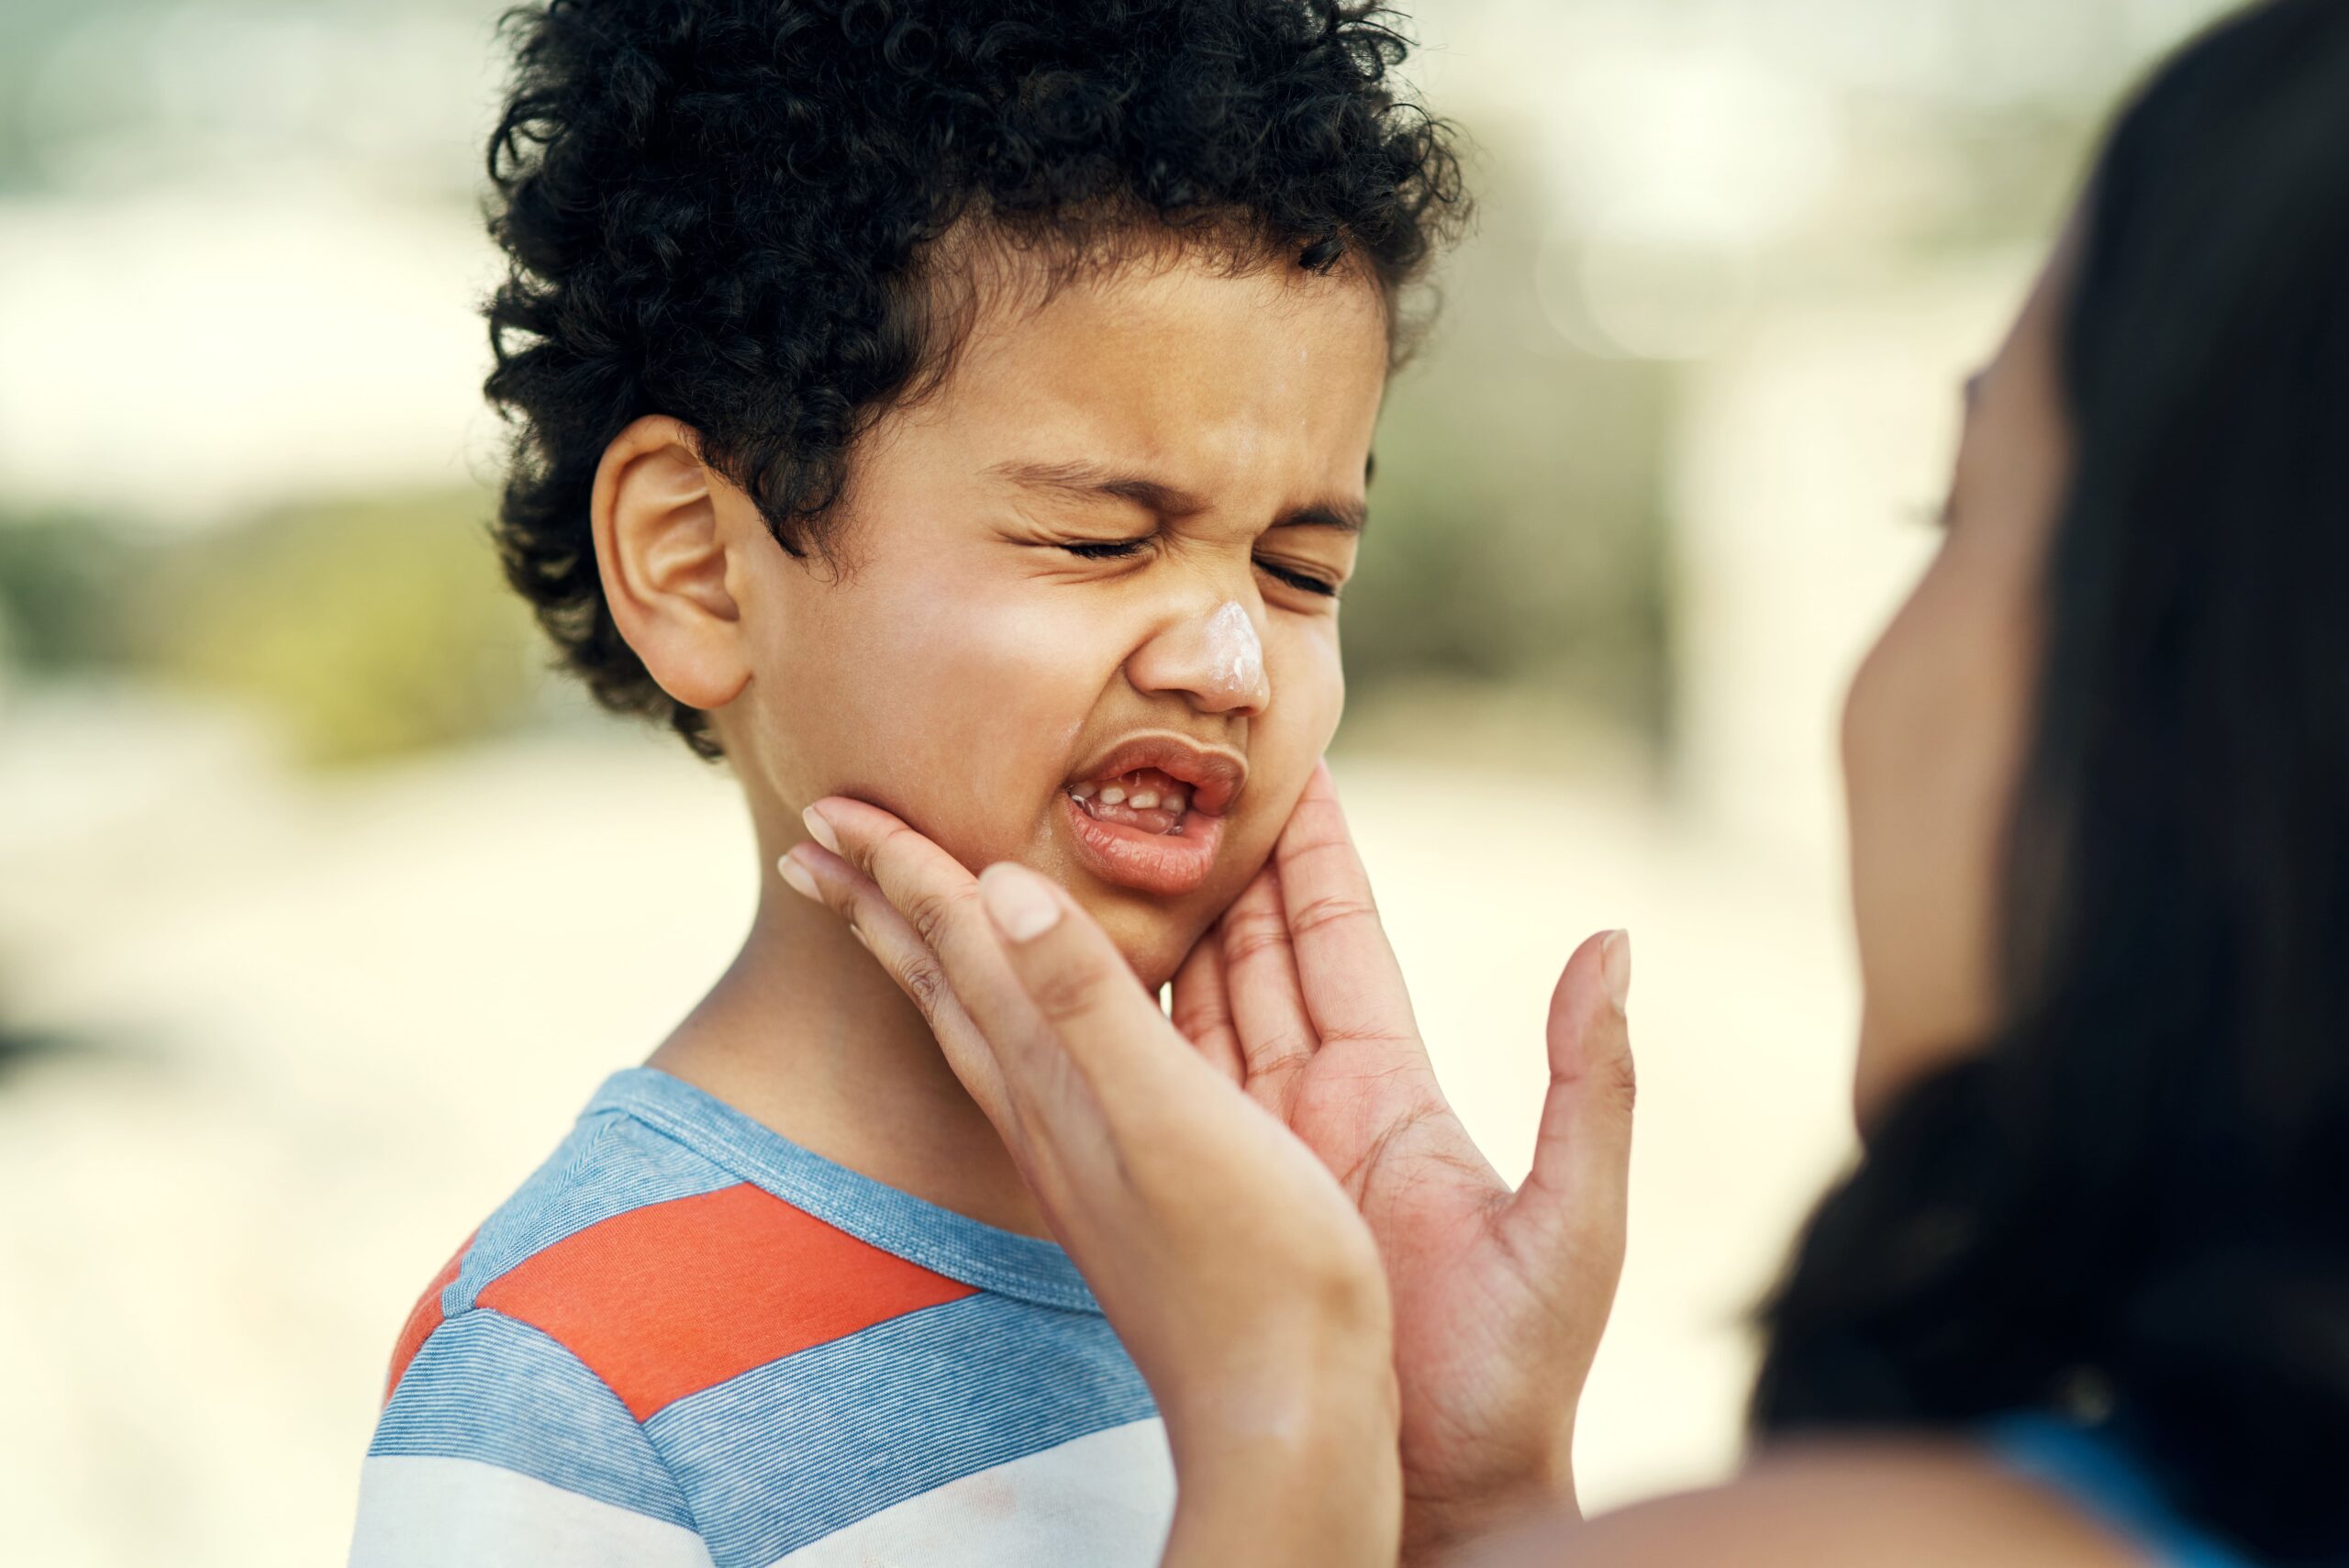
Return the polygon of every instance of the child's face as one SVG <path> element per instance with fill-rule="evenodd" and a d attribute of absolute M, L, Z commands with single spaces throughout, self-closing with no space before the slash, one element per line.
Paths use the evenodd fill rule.
<path fill-rule="evenodd" d="M 1385 312 L 1366 280 L 1268 271 L 1233 278 L 1186 261 L 1071 284 L 1043 306 L 984 309 L 946 379 L 932 395 L 884 420 L 858 446 L 829 565 L 769 550 L 735 568 L 751 678 L 718 721 L 774 850 L 798 839 L 797 811 L 824 794 L 854 795 L 892 810 L 971 867 L 1014 859 L 1058 878 L 1104 924 L 1148 984 L 1159 984 L 1261 864 L 1339 719 L 1343 699 L 1335 598 L 1353 565 L 1369 450 L 1388 361 Z"/>

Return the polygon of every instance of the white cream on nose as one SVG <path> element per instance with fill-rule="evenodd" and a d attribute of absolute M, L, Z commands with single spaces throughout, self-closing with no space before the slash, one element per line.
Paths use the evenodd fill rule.
<path fill-rule="evenodd" d="M 1263 645 L 1252 617 L 1238 601 L 1225 601 L 1208 617 L 1203 629 L 1208 662 L 1217 684 L 1226 695 L 1237 698 L 1255 698 L 1264 691 L 1265 677 Z"/>

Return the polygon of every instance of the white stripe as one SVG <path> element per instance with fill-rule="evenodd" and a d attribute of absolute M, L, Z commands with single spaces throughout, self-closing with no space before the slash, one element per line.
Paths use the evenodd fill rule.
<path fill-rule="evenodd" d="M 378 1454 L 365 1459 L 351 1568 L 713 1568 L 707 1549 L 694 1531 L 472 1459 Z"/>
<path fill-rule="evenodd" d="M 1158 1562 L 1169 1532 L 1174 1496 L 1174 1474 L 1162 1420 L 1154 1418 L 1093 1434 L 951 1482 L 879 1512 L 780 1559 L 775 1568 L 1029 1568 L 1041 1564 L 1084 1564 L 1087 1568 L 1144 1568 Z"/>

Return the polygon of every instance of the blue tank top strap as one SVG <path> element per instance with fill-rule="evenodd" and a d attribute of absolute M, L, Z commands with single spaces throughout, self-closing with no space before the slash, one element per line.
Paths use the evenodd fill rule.
<path fill-rule="evenodd" d="M 1982 1433 L 1990 1452 L 2009 1469 L 2067 1496 L 2086 1512 L 2128 1538 L 2155 1568 L 2258 1568 L 2257 1564 L 2178 1517 L 2109 1423 L 2090 1427 L 2045 1414 L 2019 1414 L 1993 1420 Z"/>

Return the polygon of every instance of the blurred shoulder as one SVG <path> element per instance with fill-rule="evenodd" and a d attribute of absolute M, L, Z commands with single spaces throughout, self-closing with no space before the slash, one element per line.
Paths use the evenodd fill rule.
<path fill-rule="evenodd" d="M 1873 1568 L 1892 1562 L 1914 1568 L 2142 1568 L 2143 1558 L 2061 1497 L 2006 1470 L 1979 1447 L 1954 1441 L 1836 1440 L 1786 1444 L 1765 1451 L 1738 1478 L 1720 1487 L 1662 1498 L 1531 1537 L 1475 1562 L 1477 1568 L 1528 1568 L 1535 1562 L 1585 1568 L 1687 1568 L 1699 1563 L 1734 1563 L 1743 1568 Z"/>

